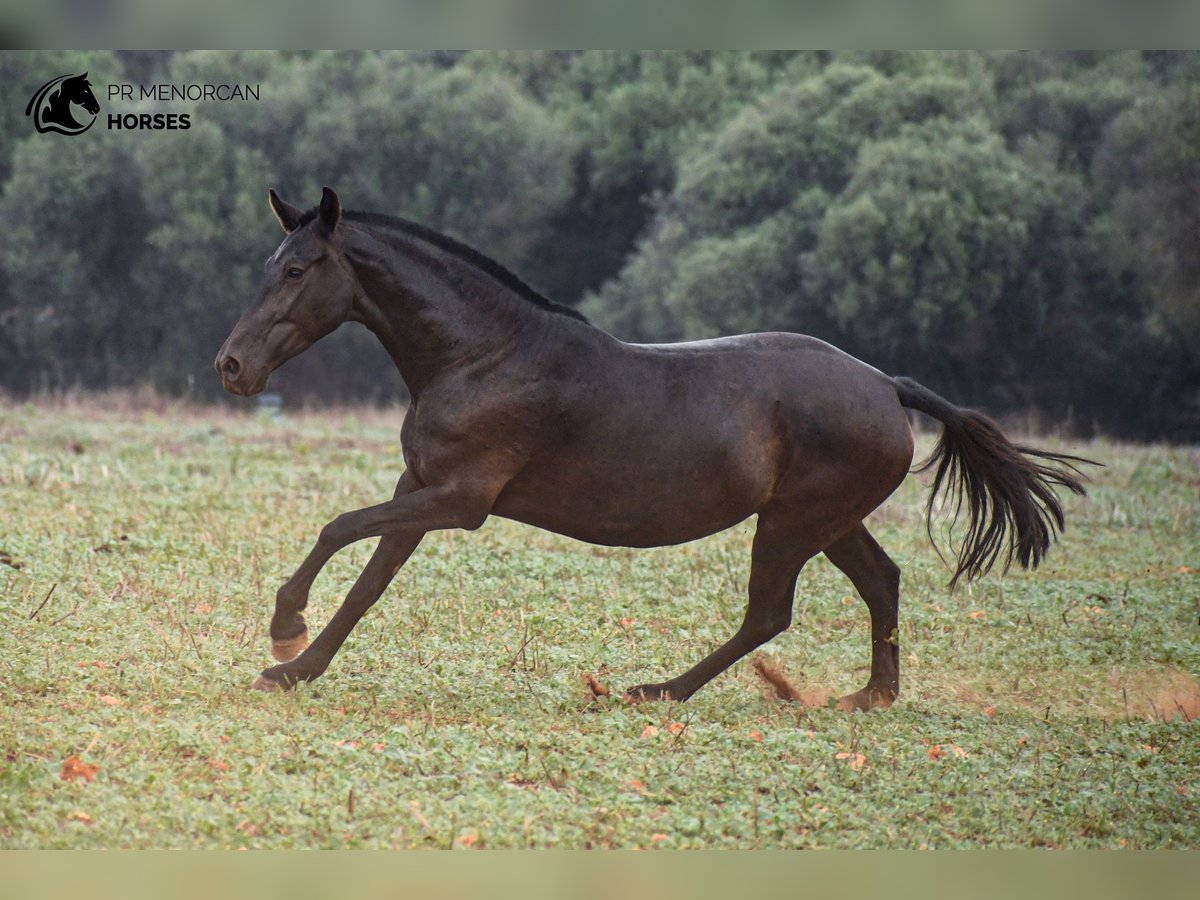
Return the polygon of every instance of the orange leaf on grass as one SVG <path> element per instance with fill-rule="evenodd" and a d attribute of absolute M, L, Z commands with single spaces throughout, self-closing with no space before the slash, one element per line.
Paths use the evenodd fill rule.
<path fill-rule="evenodd" d="M 470 833 L 459 836 L 457 840 L 458 844 L 467 848 L 471 848 L 476 842 L 478 838 L 476 834 Z"/>
<path fill-rule="evenodd" d="M 860 770 L 865 766 L 866 759 L 863 754 L 842 751 L 835 754 L 835 759 L 840 760 L 845 760 L 848 766 L 856 771 Z"/>
<path fill-rule="evenodd" d="M 631 779 L 625 783 L 625 787 L 630 790 L 640 793 L 645 793 L 647 789 L 646 783 L 638 779 Z"/>
<path fill-rule="evenodd" d="M 116 697 L 111 695 L 101 695 L 99 698 L 100 702 L 106 705 L 113 706 L 121 706 L 123 701 Z"/>
<path fill-rule="evenodd" d="M 640 736 L 642 739 L 646 739 L 656 737 L 660 731 L 655 725 L 646 725 Z"/>
<path fill-rule="evenodd" d="M 356 750 L 360 745 L 358 741 L 350 739 L 337 740 L 336 745 L 340 747 L 344 747 L 351 750 Z"/>
<path fill-rule="evenodd" d="M 749 732 L 749 735 L 751 739 L 757 742 L 762 742 L 764 739 L 763 735 L 760 731 L 751 729 Z"/>
<path fill-rule="evenodd" d="M 938 760 L 952 754 L 957 758 L 967 758 L 969 754 L 960 747 L 954 744 L 938 744 L 930 747 L 928 751 L 928 755 L 931 760 Z"/>
<path fill-rule="evenodd" d="M 89 783 L 93 781 L 99 769 L 98 765 L 85 764 L 78 755 L 73 755 L 64 760 L 60 774 L 60 778 L 65 781 L 74 781 L 82 779 Z"/>
<path fill-rule="evenodd" d="M 678 722 L 673 722 L 668 727 L 668 731 L 673 735 L 677 735 L 684 731 L 687 727 L 684 723 Z"/>
<path fill-rule="evenodd" d="M 76 821 L 89 826 L 93 824 L 92 818 L 86 813 L 79 811 L 75 811 L 68 815 L 66 819 Z"/>

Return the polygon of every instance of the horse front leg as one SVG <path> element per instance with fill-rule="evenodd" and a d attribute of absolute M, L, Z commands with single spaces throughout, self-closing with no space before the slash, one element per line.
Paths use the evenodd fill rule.
<path fill-rule="evenodd" d="M 338 610 L 314 641 L 296 658 L 264 670 L 253 683 L 252 687 L 259 690 L 270 691 L 290 688 L 300 681 L 314 680 L 323 673 L 342 644 L 360 619 L 378 600 L 424 536 L 424 532 L 416 534 L 407 533 L 387 536 L 382 539 Z"/>
<path fill-rule="evenodd" d="M 308 645 L 308 628 L 302 612 L 307 606 L 312 585 L 316 577 L 339 548 L 327 540 L 323 543 L 320 539 L 294 573 L 277 592 L 274 612 L 270 625 L 271 649 L 272 656 L 279 662 L 288 662 L 300 654 Z M 419 489 L 422 485 L 411 472 L 406 470 L 399 479 L 393 495 L 393 500 Z"/>
<path fill-rule="evenodd" d="M 265 690 L 293 687 L 296 682 L 313 680 L 322 674 L 355 625 L 376 601 L 428 531 L 449 528 L 476 529 L 485 521 L 500 487 L 490 488 L 477 482 L 437 486 L 406 483 L 403 478 L 396 495 L 390 502 L 341 515 L 323 528 L 316 544 L 291 581 L 308 585 L 332 555 L 350 543 L 373 536 L 382 537 L 379 545 L 340 608 L 317 638 L 296 658 L 263 671 L 252 687 Z M 299 611 L 285 607 L 284 615 L 299 616 Z"/>

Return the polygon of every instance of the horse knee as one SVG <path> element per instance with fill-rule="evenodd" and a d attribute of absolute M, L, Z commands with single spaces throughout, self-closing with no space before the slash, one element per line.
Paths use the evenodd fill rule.
<path fill-rule="evenodd" d="M 318 534 L 317 542 L 319 546 L 330 548 L 339 548 L 346 543 L 346 514 L 342 514 L 325 525 Z"/>
<path fill-rule="evenodd" d="M 489 515 L 489 511 L 484 510 L 480 511 L 471 511 L 464 514 L 459 526 L 462 530 L 471 531 L 478 530 L 486 521 Z"/>

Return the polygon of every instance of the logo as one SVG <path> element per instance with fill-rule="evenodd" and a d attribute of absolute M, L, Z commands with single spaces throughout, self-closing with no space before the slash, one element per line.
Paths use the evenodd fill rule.
<path fill-rule="evenodd" d="M 99 104 L 91 90 L 87 72 L 80 75 L 69 74 L 52 79 L 37 90 L 27 105 L 25 115 L 33 117 L 34 127 L 38 133 L 55 132 L 68 135 L 80 134 L 92 127 L 100 110 Z M 74 106 L 82 107 L 90 116 L 85 125 L 77 120 Z"/>

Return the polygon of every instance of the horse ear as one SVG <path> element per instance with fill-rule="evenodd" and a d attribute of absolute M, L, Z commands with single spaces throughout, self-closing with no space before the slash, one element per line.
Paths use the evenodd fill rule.
<path fill-rule="evenodd" d="M 269 189 L 269 203 L 274 214 L 284 231 L 289 234 L 296 230 L 302 216 L 302 211 L 282 200 L 273 189 Z"/>
<path fill-rule="evenodd" d="M 318 213 L 321 230 L 326 234 L 331 234 L 340 219 L 341 213 L 340 202 L 335 192 L 330 187 L 324 187 Z"/>

